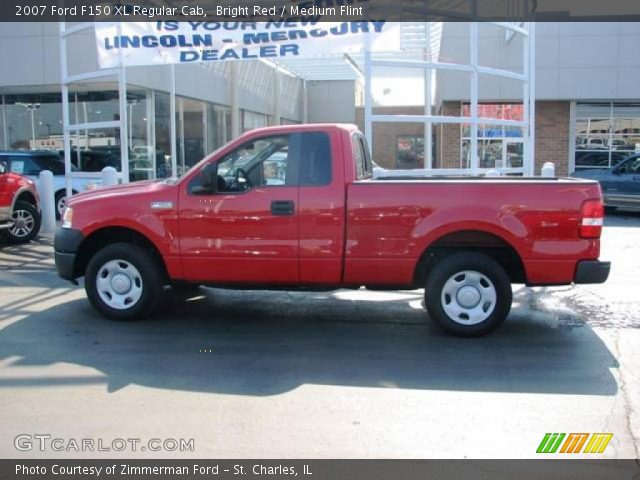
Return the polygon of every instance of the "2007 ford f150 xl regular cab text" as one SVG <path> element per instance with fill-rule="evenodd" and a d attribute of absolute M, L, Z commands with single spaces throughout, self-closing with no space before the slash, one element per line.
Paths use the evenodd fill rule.
<path fill-rule="evenodd" d="M 60 277 L 71 280 L 84 276 L 88 299 L 101 314 L 114 319 L 136 319 L 152 313 L 158 306 L 165 286 L 209 285 L 231 288 L 279 289 L 328 289 L 365 287 L 378 290 L 425 288 L 425 305 L 430 317 L 448 332 L 469 336 L 487 334 L 506 319 L 512 304 L 511 284 L 556 285 L 605 282 L 611 264 L 598 261 L 603 215 L 600 187 L 596 181 L 570 179 L 513 177 L 403 178 L 372 179 L 372 161 L 363 135 L 352 125 L 306 125 L 272 127 L 251 131 L 202 160 L 179 179 L 148 181 L 99 189 L 72 197 L 55 240 L 55 260 Z"/>

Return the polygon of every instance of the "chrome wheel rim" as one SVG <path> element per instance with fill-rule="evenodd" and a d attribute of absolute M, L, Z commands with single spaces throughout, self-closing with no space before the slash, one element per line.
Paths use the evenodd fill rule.
<path fill-rule="evenodd" d="M 57 201 L 56 207 L 58 212 L 61 218 L 63 216 L 64 210 L 66 207 L 67 202 L 66 200 L 66 196 L 61 196 Z"/>
<path fill-rule="evenodd" d="M 467 270 L 453 274 L 445 283 L 441 295 L 441 301 L 443 309 L 450 319 L 462 325 L 475 325 L 483 322 L 491 315 L 495 308 L 497 301 L 497 293 L 494 285 L 487 276 L 477 271 Z"/>
<path fill-rule="evenodd" d="M 99 296 L 104 303 L 110 307 L 117 310 L 123 310 L 130 309 L 138 303 L 142 295 L 143 289 L 143 283 L 140 273 L 136 267 L 128 261 L 120 259 L 116 259 L 105 263 L 98 271 L 96 278 L 96 288 Z"/>
<path fill-rule="evenodd" d="M 35 223 L 35 219 L 29 211 L 25 210 L 15 210 L 12 215 L 13 225 L 9 228 L 11 235 L 17 238 L 24 238 L 28 236 L 33 230 Z"/>

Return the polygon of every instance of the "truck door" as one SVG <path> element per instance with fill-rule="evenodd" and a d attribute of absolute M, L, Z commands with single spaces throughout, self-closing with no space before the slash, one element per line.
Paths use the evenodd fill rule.
<path fill-rule="evenodd" d="M 258 138 L 245 143 L 210 165 L 209 175 L 204 169 L 180 191 L 179 210 L 180 250 L 184 279 L 191 281 L 218 283 L 269 284 L 280 285 L 295 284 L 299 282 L 298 189 L 298 151 L 299 140 L 296 135 L 275 135 Z"/>
<path fill-rule="evenodd" d="M 343 153 L 339 130 L 333 129 L 326 131 L 309 131 L 301 134 L 299 208 L 300 214 L 300 279 L 302 284 L 337 285 L 342 281 L 342 272 L 344 253 L 345 215 L 345 179 Z"/>

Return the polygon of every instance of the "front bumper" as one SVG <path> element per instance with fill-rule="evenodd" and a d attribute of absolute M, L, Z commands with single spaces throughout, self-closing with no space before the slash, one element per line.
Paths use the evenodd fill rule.
<path fill-rule="evenodd" d="M 75 265 L 77 253 L 80 245 L 84 237 L 79 230 L 60 228 L 56 233 L 54 240 L 54 255 L 57 272 L 60 277 L 67 280 L 73 281 L 79 276 L 75 274 Z"/>
<path fill-rule="evenodd" d="M 595 284 L 604 283 L 609 276 L 611 264 L 610 262 L 604 262 L 597 260 L 583 260 L 578 263 L 576 270 L 574 282 L 577 284 Z"/>

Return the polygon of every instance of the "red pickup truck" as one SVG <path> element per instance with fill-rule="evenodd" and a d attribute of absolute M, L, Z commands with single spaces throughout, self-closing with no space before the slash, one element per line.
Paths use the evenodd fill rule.
<path fill-rule="evenodd" d="M 425 288 L 425 305 L 430 317 L 450 333 L 469 336 L 482 335 L 498 327 L 508 315 L 512 301 L 511 284 L 544 285 L 605 282 L 611 264 L 598 261 L 603 215 L 600 189 L 596 181 L 553 178 L 476 177 L 438 178 L 372 178 L 372 161 L 365 139 L 355 126 L 327 124 L 271 127 L 248 132 L 204 159 L 179 178 L 102 188 L 74 196 L 65 212 L 62 227 L 55 237 L 55 260 L 60 277 L 74 281 L 84 275 L 88 299 L 99 312 L 112 319 L 136 319 L 156 310 L 166 285 L 199 285 L 251 289 L 328 289 L 365 287 L 377 290 Z"/>

